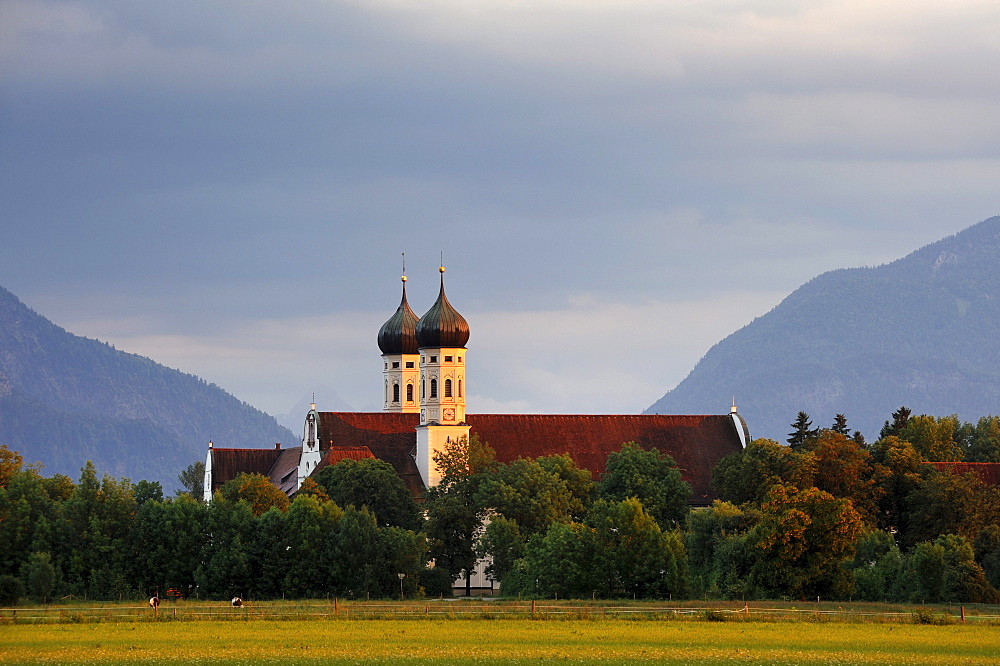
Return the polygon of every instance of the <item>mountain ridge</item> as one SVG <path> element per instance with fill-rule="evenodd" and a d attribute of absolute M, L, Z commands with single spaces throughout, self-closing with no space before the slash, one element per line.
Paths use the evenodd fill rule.
<path fill-rule="evenodd" d="M 267 446 L 279 442 L 297 443 L 297 438 L 273 419 L 215 385 L 193 375 L 165 367 L 148 358 L 119 350 L 104 342 L 72 334 L 28 307 L 9 291 L 0 286 L 0 442 L 21 453 L 26 461 L 41 461 L 48 473 L 61 473 L 76 478 L 86 460 L 91 460 L 102 473 L 160 482 L 168 492 L 177 487 L 177 474 L 190 463 L 203 459 L 209 437 L 225 446 Z"/>
<path fill-rule="evenodd" d="M 823 273 L 799 287 L 772 309 L 713 346 L 683 381 L 648 408 L 647 413 L 705 411 L 734 395 L 754 435 L 783 441 L 798 410 L 808 412 L 817 426 L 831 425 L 835 414 L 845 413 L 852 425 L 871 439 L 894 409 L 905 404 L 916 413 L 954 414 L 971 421 L 1000 409 L 1000 218 L 995 216 L 881 266 L 839 269 Z"/>

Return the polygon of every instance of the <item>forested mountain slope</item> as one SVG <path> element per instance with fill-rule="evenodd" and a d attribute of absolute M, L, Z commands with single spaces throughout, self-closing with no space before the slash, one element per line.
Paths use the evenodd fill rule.
<path fill-rule="evenodd" d="M 204 458 L 209 437 L 221 446 L 273 446 L 274 442 L 298 443 L 291 431 L 278 425 L 273 418 L 195 376 L 164 367 L 147 358 L 117 350 L 102 342 L 73 335 L 28 308 L 8 291 L 0 287 L 0 443 L 21 452 L 26 461 L 41 461 L 47 474 L 64 473 L 75 479 L 86 461 L 91 459 L 99 471 L 138 480 L 160 481 L 167 491 L 177 487 L 177 474 L 190 463 Z"/>
<path fill-rule="evenodd" d="M 981 416 L 1000 413 L 1000 215 L 984 221 L 889 264 L 876 267 L 837 270 L 820 275 L 795 291 L 774 309 L 713 346 L 686 378 L 649 408 L 646 413 L 714 413 L 734 395 L 754 437 L 770 437 L 783 442 L 798 411 L 810 413 L 814 426 L 830 427 L 836 413 L 846 414 L 850 426 L 872 439 L 893 410 L 904 404 L 916 414 L 957 415 L 973 423 Z"/>

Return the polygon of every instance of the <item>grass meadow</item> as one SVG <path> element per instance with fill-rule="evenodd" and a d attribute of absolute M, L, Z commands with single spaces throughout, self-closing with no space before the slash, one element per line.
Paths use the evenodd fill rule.
<path fill-rule="evenodd" d="M 778 618 L 731 615 L 725 619 L 710 612 L 687 615 L 632 614 L 628 615 L 578 614 L 523 616 L 483 613 L 476 617 L 413 614 L 394 617 L 356 612 L 304 619 L 275 619 L 249 614 L 176 620 L 162 608 L 157 619 L 148 614 L 127 619 L 90 619 L 81 615 L 64 615 L 61 621 L 35 623 L 0 619 L 0 664 L 135 664 L 176 663 L 237 664 L 368 664 L 410 662 L 458 664 L 515 664 L 531 662 L 711 664 L 718 663 L 815 664 L 1000 664 L 1000 625 L 993 621 L 919 625 L 910 619 L 886 620 L 831 619 L 816 615 Z"/>

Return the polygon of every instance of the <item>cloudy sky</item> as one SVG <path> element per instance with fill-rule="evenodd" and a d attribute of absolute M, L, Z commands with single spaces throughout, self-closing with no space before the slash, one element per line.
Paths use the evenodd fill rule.
<path fill-rule="evenodd" d="M 833 268 L 883 263 L 1000 212 L 1000 3 L 986 1 L 596 1 L 404 0 L 171 2 L 2 0 L 0 15 L 0 282 L 34 309 L 68 329 L 203 377 L 269 413 L 282 414 L 315 390 L 320 408 L 381 409 L 381 365 L 374 335 L 398 304 L 401 255 L 405 251 L 411 304 L 420 315 L 436 297 L 438 258 L 443 251 L 449 299 L 470 321 L 469 411 L 639 412 L 680 381 L 712 344 L 770 309 L 805 280 Z M 725 412 L 730 396 L 721 396 L 713 411 Z"/>

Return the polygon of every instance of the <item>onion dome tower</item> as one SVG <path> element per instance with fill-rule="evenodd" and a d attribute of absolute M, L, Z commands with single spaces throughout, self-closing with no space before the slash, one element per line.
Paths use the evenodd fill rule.
<path fill-rule="evenodd" d="M 418 412 L 420 407 L 417 391 L 417 383 L 419 379 L 418 350 L 416 331 L 418 320 L 407 301 L 406 292 L 407 276 L 401 276 L 402 286 L 402 298 L 399 306 L 390 319 L 383 324 L 378 334 L 378 346 L 382 352 L 384 381 L 384 411 L 393 412 Z"/>
<path fill-rule="evenodd" d="M 420 362 L 420 424 L 417 429 L 417 464 L 426 486 L 437 485 L 440 475 L 433 464 L 433 455 L 448 443 L 469 434 L 469 426 L 465 424 L 466 396 L 465 375 L 466 345 L 470 335 L 468 323 L 448 301 L 445 291 L 443 277 L 446 268 L 440 266 L 441 284 L 437 300 L 415 325 Z"/>

